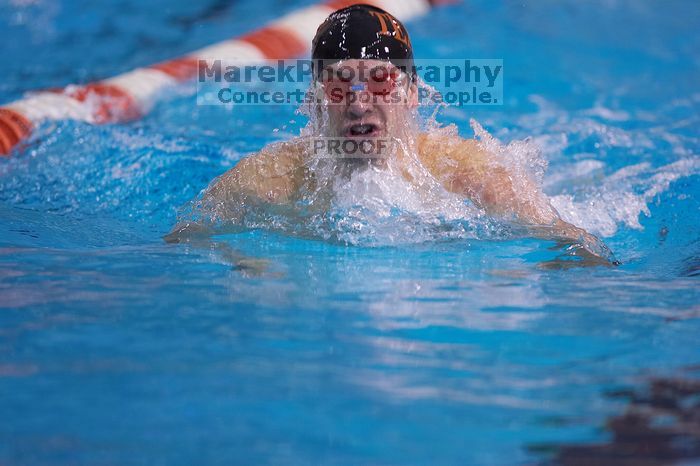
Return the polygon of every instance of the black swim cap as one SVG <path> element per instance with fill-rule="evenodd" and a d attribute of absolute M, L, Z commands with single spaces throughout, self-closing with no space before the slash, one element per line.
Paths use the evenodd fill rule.
<path fill-rule="evenodd" d="M 391 14 L 379 8 L 364 4 L 357 4 L 336 11 L 329 16 L 319 27 L 312 42 L 312 55 L 316 78 L 324 68 L 339 61 L 349 59 L 372 59 L 390 61 L 413 78 L 415 72 L 412 46 L 407 32 L 402 23 Z"/>

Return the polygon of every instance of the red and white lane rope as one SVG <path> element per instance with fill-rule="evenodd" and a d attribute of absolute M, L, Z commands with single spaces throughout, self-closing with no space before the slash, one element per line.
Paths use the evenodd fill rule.
<path fill-rule="evenodd" d="M 286 15 L 262 28 L 237 38 L 224 41 L 196 51 L 182 57 L 134 70 L 97 82 L 79 86 L 70 86 L 60 90 L 33 93 L 24 98 L 0 107 L 0 155 L 7 155 L 31 134 L 32 130 L 42 121 L 72 119 L 96 124 L 122 122 L 133 120 L 147 113 L 163 89 L 194 78 L 198 71 L 198 60 L 203 59 L 281 59 L 301 56 L 309 52 L 310 44 L 319 24 L 335 10 L 357 3 L 372 4 L 390 12 L 403 22 L 424 14 L 434 5 L 449 3 L 453 0 L 331 0 L 321 4 L 301 9 Z"/>

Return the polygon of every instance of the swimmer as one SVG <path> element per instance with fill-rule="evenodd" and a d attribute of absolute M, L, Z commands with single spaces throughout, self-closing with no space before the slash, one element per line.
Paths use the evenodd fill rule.
<path fill-rule="evenodd" d="M 213 182 L 201 197 L 199 208 L 207 210 L 198 219 L 180 222 L 165 239 L 172 242 L 186 241 L 193 236 L 212 234 L 202 217 L 235 221 L 247 204 L 265 205 L 280 209 L 290 206 L 309 193 L 320 193 L 330 177 L 346 177 L 365 169 L 395 170 L 415 185 L 425 185 L 421 173 L 425 174 L 444 189 L 467 199 L 489 216 L 510 221 L 532 236 L 554 240 L 587 259 L 600 259 L 600 263 L 613 263 L 614 257 L 602 242 L 584 230 L 562 220 L 535 183 L 526 177 L 517 177 L 477 140 L 462 138 L 448 131 L 420 132 L 412 122 L 418 105 L 418 84 L 413 63 L 413 51 L 408 34 L 402 23 L 385 11 L 370 5 L 355 5 L 335 11 L 320 25 L 312 43 L 314 81 L 311 87 L 326 98 L 310 110 L 312 123 L 307 129 L 311 134 L 265 147 L 259 152 L 243 159 L 233 168 Z M 314 149 L 330 141 L 341 147 L 365 147 L 369 141 L 396 141 L 394 151 L 372 149 L 369 157 L 319 158 Z M 320 139 L 321 145 L 308 144 L 308 137 Z"/>

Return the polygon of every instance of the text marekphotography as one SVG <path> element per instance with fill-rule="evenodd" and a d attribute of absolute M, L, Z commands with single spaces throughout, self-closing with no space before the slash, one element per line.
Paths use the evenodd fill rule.
<path fill-rule="evenodd" d="M 391 63 L 372 60 L 352 60 L 328 63 L 321 60 L 299 59 L 286 59 L 263 61 L 211 59 L 199 61 L 199 70 L 197 80 L 197 105 L 300 105 L 305 104 L 346 105 L 357 101 L 384 105 L 403 104 L 410 98 L 422 105 L 444 103 L 455 106 L 478 105 L 503 105 L 503 59 L 417 59 L 412 63 L 397 61 Z"/>

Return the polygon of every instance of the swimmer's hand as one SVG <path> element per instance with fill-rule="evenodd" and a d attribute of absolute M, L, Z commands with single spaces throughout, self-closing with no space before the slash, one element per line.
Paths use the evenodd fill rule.
<path fill-rule="evenodd" d="M 240 273 L 246 278 L 260 277 L 268 274 L 268 270 L 270 266 L 270 260 L 251 257 L 245 255 L 224 242 L 214 241 L 210 238 L 211 232 L 202 226 L 196 223 L 188 223 L 186 224 L 178 225 L 168 234 L 163 237 L 167 243 L 186 243 L 188 247 L 209 251 L 216 254 L 225 262 L 231 265 L 232 269 Z"/>
<path fill-rule="evenodd" d="M 208 236 L 212 233 L 208 229 L 199 223 L 191 222 L 178 224 L 167 234 L 163 237 L 164 241 L 171 244 L 176 243 L 188 242 L 196 238 L 203 238 Z"/>
<path fill-rule="evenodd" d="M 529 231 L 536 237 L 556 241 L 556 246 L 552 249 L 564 250 L 566 258 L 575 258 L 576 260 L 563 261 L 559 258 L 544 264 L 545 268 L 599 265 L 611 266 L 620 264 L 612 252 L 600 239 L 583 229 L 562 220 L 558 219 L 552 226 L 529 226 Z"/>

